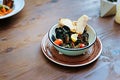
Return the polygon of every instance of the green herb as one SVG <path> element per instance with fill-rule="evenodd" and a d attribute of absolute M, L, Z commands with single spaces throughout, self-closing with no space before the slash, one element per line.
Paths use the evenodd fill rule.
<path fill-rule="evenodd" d="M 2 7 L 4 6 L 0 4 L 0 7 Z"/>

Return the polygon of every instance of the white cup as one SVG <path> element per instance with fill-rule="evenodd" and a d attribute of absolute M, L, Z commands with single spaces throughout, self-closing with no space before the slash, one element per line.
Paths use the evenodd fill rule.
<path fill-rule="evenodd" d="M 115 21 L 115 22 L 120 24 L 120 0 L 117 0 L 116 10 Z"/>

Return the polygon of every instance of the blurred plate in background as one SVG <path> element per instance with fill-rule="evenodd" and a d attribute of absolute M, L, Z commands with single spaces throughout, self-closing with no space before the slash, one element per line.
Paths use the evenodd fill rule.
<path fill-rule="evenodd" d="M 2 19 L 12 16 L 16 14 L 22 10 L 25 4 L 25 1 L 23 0 L 14 0 L 13 11 L 10 13 L 6 15 L 2 16 L 0 16 L 0 19 Z M 0 0 L 0 5 L 2 2 L 2 0 Z"/>

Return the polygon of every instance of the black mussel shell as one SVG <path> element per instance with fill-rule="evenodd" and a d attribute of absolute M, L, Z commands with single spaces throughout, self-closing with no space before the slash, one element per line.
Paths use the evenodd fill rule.
<path fill-rule="evenodd" d="M 56 39 L 56 38 L 53 34 L 52 36 L 52 41 L 55 41 Z"/>
<path fill-rule="evenodd" d="M 60 27 L 55 29 L 55 33 L 58 33 L 62 34 L 63 33 L 63 29 Z"/>
<path fill-rule="evenodd" d="M 70 33 L 70 28 L 67 26 L 63 26 L 63 31 L 66 33 Z"/>

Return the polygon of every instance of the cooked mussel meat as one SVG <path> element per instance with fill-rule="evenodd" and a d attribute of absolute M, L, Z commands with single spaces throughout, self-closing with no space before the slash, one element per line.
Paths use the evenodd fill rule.
<path fill-rule="evenodd" d="M 56 36 L 53 35 L 52 38 L 53 42 L 55 39 L 62 39 L 63 43 L 64 44 L 60 45 L 66 48 L 79 48 L 79 47 L 81 43 L 84 44 L 85 44 L 85 46 L 89 45 L 88 41 L 89 35 L 87 32 L 87 29 L 84 30 L 83 34 L 78 34 L 77 40 L 74 42 L 72 41 L 71 36 L 73 34 L 75 34 L 75 32 L 70 31 L 70 28 L 66 26 L 61 26 L 63 27 L 59 27 L 55 29 Z"/>

